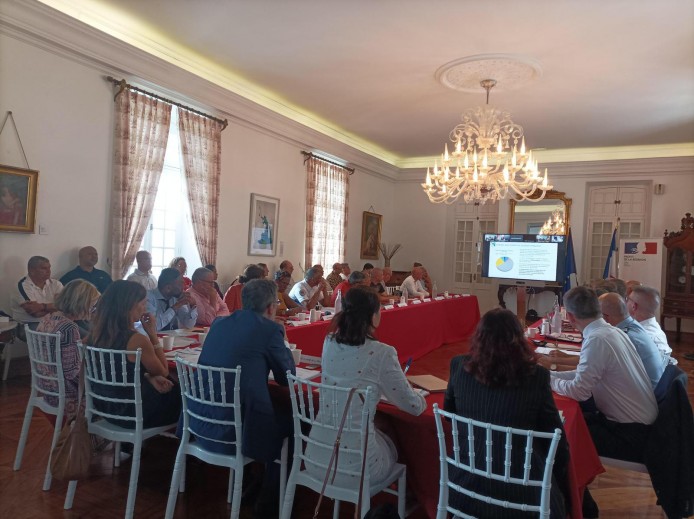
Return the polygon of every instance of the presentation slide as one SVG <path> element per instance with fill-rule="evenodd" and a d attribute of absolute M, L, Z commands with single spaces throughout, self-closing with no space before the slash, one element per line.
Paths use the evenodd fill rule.
<path fill-rule="evenodd" d="M 487 277 L 509 279 L 541 281 L 556 281 L 558 273 L 559 242 L 501 241 L 487 240 L 485 250 L 488 246 L 486 270 Z"/>

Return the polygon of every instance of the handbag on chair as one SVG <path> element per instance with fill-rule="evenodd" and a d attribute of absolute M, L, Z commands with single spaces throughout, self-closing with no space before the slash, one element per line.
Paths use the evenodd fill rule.
<path fill-rule="evenodd" d="M 75 416 L 66 423 L 51 454 L 51 462 L 50 467 L 52 476 L 57 479 L 70 481 L 84 479 L 89 475 L 89 469 L 92 450 L 92 445 L 84 410 L 81 405 L 84 389 L 84 361 L 80 371 L 78 404 Z"/>
<path fill-rule="evenodd" d="M 341 438 L 351 401 L 353 396 L 358 388 L 352 388 L 349 392 L 334 444 L 332 454 L 328 466 L 319 497 L 318 502 L 314 511 L 313 519 L 317 519 L 319 510 L 330 475 L 331 469 L 333 470 L 331 484 L 334 480 L 337 470 Z M 361 508 L 365 468 L 367 456 L 369 428 L 369 421 L 367 421 L 366 430 L 366 440 L 361 470 L 359 486 L 359 495 L 358 502 L 355 507 L 354 519 L 359 519 L 359 515 Z"/>

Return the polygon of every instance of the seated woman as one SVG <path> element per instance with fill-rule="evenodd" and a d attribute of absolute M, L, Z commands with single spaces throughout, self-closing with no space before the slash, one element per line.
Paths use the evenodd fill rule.
<path fill-rule="evenodd" d="M 374 334 L 380 322 L 380 304 L 377 294 L 367 287 L 355 286 L 346 293 L 343 300 L 343 310 L 336 315 L 331 324 L 331 330 L 324 343 L 322 358 L 322 384 L 345 387 L 372 388 L 371 396 L 373 413 L 381 396 L 385 395 L 389 402 L 405 412 L 415 415 L 421 414 L 426 408 L 426 400 L 411 387 L 400 366 L 395 348 L 375 340 Z M 397 452 L 392 440 L 381 431 L 373 426 L 373 421 L 369 433 L 367 450 L 371 484 L 375 485 L 387 477 L 398 458 Z M 332 448 L 325 449 L 309 443 L 307 454 L 311 460 L 327 465 L 331 455 Z M 357 456 L 341 454 L 339 460 L 339 468 L 359 472 L 361 467 Z M 357 397 L 350 402 L 354 409 L 352 416 L 356 426 L 360 424 L 362 402 Z M 359 448 L 357 435 L 343 434 L 342 445 L 352 448 Z M 332 414 L 331 402 L 321 394 L 320 413 Z M 309 464 L 306 468 L 322 480 L 325 475 L 325 469 Z M 310 437 L 332 445 L 334 438 L 321 437 L 320 433 L 313 430 Z M 340 481 L 339 474 L 335 484 L 353 485 L 354 481 Z M 338 402 L 338 406 L 345 407 L 346 395 L 343 402 Z M 341 412 L 336 419 L 341 420 Z"/>
<path fill-rule="evenodd" d="M 551 393 L 549 372 L 537 364 L 536 355 L 525 338 L 519 320 L 511 311 L 494 308 L 483 316 L 471 341 L 470 355 L 454 357 L 451 362 L 449 382 L 444 401 L 444 410 L 469 418 L 498 425 L 543 432 L 553 432 L 555 428 L 562 429 L 562 436 L 555 458 L 551 491 L 551 517 L 565 517 L 569 506 L 564 500 L 569 498 L 567 471 L 569 452 L 562 424 Z M 497 498 L 539 504 L 540 488 L 524 487 L 494 481 L 462 471 L 450 470 L 450 480 L 467 489 Z M 524 518 L 538 516 L 484 503 L 453 491 L 449 494 L 449 504 L 465 513 L 478 517 Z M 530 477 L 540 480 L 547 451 L 542 451 L 542 443 L 538 441 L 535 446 Z M 525 441 L 513 445 L 511 476 L 522 477 Z M 503 472 L 505 445 L 494 436 L 492 457 L 498 464 L 494 470 Z M 485 450 L 485 436 L 477 429 L 475 451 L 484 468 Z M 467 453 L 467 428 L 461 431 L 461 452 Z"/>
<path fill-rule="evenodd" d="M 224 298 L 224 294 L 221 291 L 221 289 L 217 281 L 218 277 L 218 273 L 215 265 L 211 264 L 208 264 L 204 266 L 213 273 L 213 277 L 214 281 L 213 285 L 217 293 L 220 297 L 222 299 Z"/>
<path fill-rule="evenodd" d="M 291 298 L 286 291 L 290 281 L 291 275 L 289 272 L 279 270 L 275 273 L 274 278 L 275 284 L 277 285 L 278 297 L 277 316 L 284 317 L 292 316 L 304 311 L 304 308 L 302 307 Z"/>
<path fill-rule="evenodd" d="M 178 270 L 183 277 L 183 290 L 186 291 L 192 286 L 192 280 L 185 275 L 187 272 L 187 263 L 184 257 L 174 257 L 171 261 L 168 268 L 174 268 Z"/>
<path fill-rule="evenodd" d="M 145 311 L 147 302 L 146 291 L 143 286 L 135 282 L 119 280 L 109 286 L 102 296 L 97 306 L 87 344 L 101 348 L 132 351 L 141 350 L 141 362 L 140 371 L 143 419 L 143 427 L 147 428 L 176 423 L 179 416 L 181 407 L 180 391 L 168 377 L 169 373 L 168 364 L 156 333 L 156 325 L 154 317 Z M 98 410 L 116 415 L 134 416 L 134 409 L 133 405 L 94 399 L 95 406 Z M 95 393 L 112 398 L 132 398 L 132 393 L 126 388 L 102 385 L 92 385 Z M 126 366 L 128 382 L 134 381 L 134 356 L 129 356 Z M 131 429 L 135 428 L 134 421 L 108 419 L 113 423 Z M 147 336 L 135 331 L 135 321 L 140 321 Z M 116 368 L 120 374 L 120 364 Z"/>
<path fill-rule="evenodd" d="M 230 313 L 232 314 L 236 311 L 242 309 L 242 302 L 241 293 L 244 285 L 249 281 L 256 279 L 262 279 L 264 272 L 263 268 L 255 264 L 250 264 L 245 269 L 243 275 L 239 276 L 239 284 L 232 284 L 224 295 L 224 300 Z"/>
<path fill-rule="evenodd" d="M 66 418 L 76 415 L 79 386 L 79 376 L 81 361 L 77 343 L 81 338 L 80 330 L 75 321 L 88 321 L 91 316 L 91 310 L 98 301 L 100 294 L 94 285 L 82 279 L 76 279 L 66 284 L 62 291 L 57 295 L 54 304 L 58 311 L 45 315 L 38 324 L 37 331 L 47 333 L 61 333 L 60 348 L 63 372 L 65 383 L 66 400 L 64 416 Z M 40 382 L 40 386 L 57 393 L 57 384 L 45 380 Z M 58 406 L 58 398 L 50 395 L 44 395 L 44 399 L 50 406 Z M 55 415 L 46 415 L 54 423 Z"/>

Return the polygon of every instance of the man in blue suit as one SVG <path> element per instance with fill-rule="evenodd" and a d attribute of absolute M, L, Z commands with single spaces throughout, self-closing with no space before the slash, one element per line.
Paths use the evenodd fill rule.
<path fill-rule="evenodd" d="M 241 367 L 240 391 L 243 425 L 242 451 L 244 455 L 267 464 L 262 490 L 269 493 L 268 497 L 276 503 L 276 493 L 279 473 L 273 461 L 279 457 L 283 439 L 292 433 L 292 419 L 289 405 L 280 411 L 273 406 L 268 387 L 268 375 L 271 370 L 275 381 L 282 386 L 288 386 L 286 374 L 288 370 L 295 374 L 296 368 L 290 351 L 284 343 L 284 330 L 274 320 L 277 303 L 277 287 L 272 280 L 256 279 L 245 284 L 241 295 L 243 308 L 229 316 L 216 319 L 210 328 L 199 359 L 199 365 L 230 368 Z M 191 427 L 205 437 L 234 442 L 234 431 L 229 428 L 197 423 L 191 419 Z M 234 452 L 234 446 L 198 439 L 202 446 L 217 452 Z M 226 388 L 233 387 L 233 376 L 226 381 Z"/>

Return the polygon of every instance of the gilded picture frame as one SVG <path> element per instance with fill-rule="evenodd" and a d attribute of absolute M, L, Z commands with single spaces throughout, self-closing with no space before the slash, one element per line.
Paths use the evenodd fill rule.
<path fill-rule="evenodd" d="M 378 246 L 381 240 L 382 215 L 375 213 L 364 211 L 362 221 L 362 228 L 360 244 L 360 258 L 364 259 L 379 260 L 379 251 Z"/>
<path fill-rule="evenodd" d="M 7 232 L 16 232 L 35 233 L 38 181 L 39 171 L 0 165 L 0 231 Z"/>

